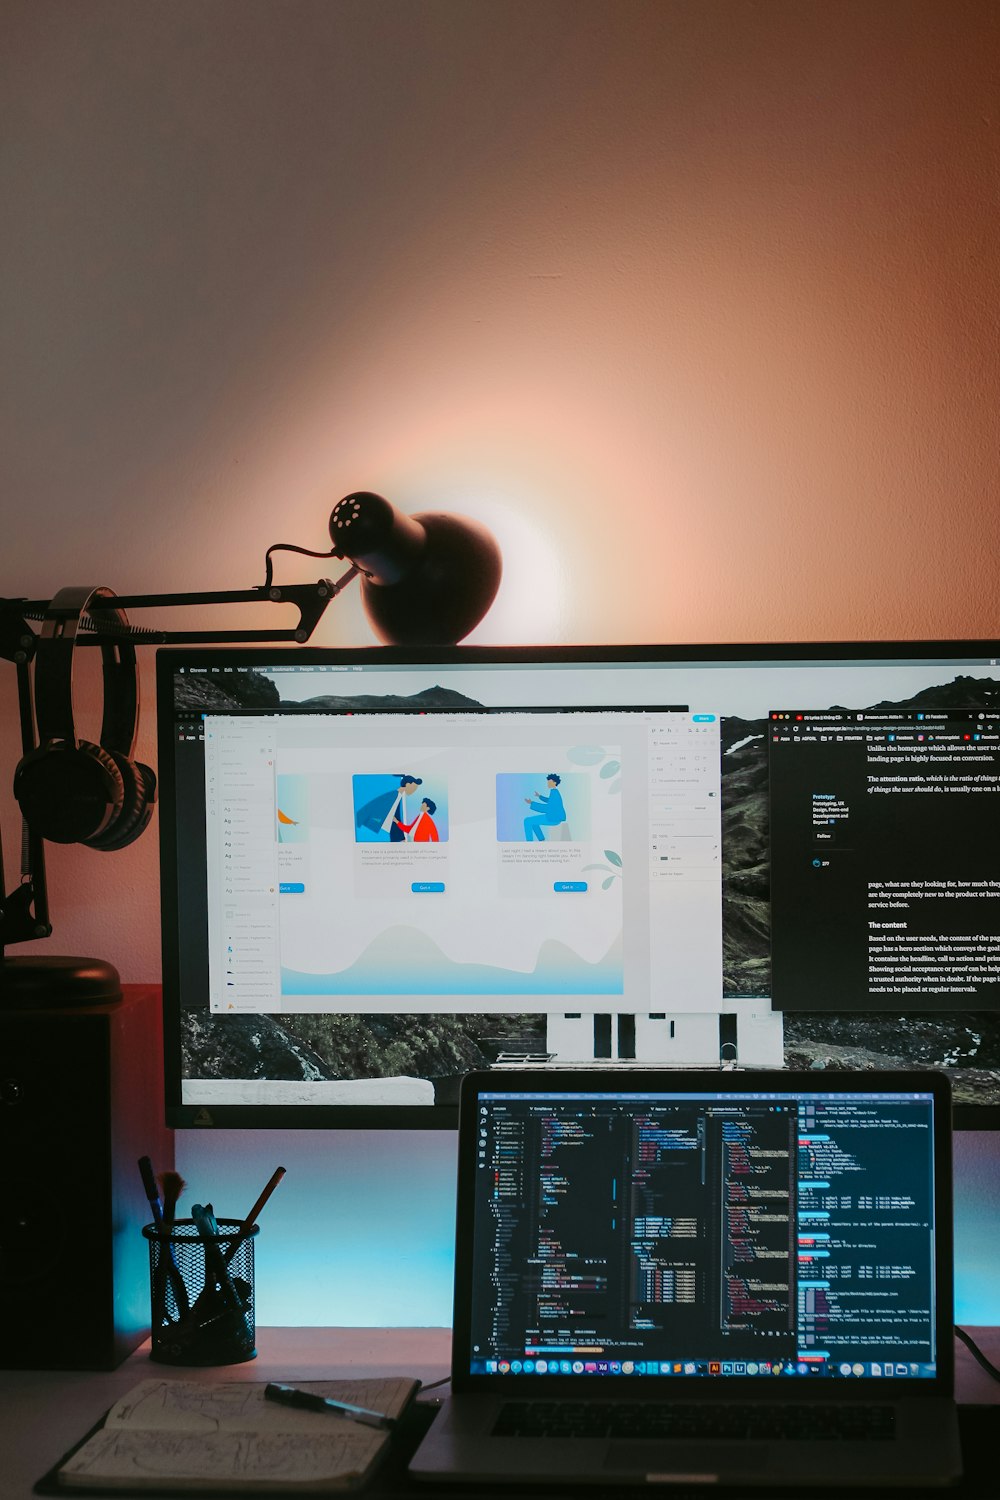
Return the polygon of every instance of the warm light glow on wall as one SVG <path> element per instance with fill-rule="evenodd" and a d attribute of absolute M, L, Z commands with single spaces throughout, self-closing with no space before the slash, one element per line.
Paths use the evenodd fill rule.
<path fill-rule="evenodd" d="M 470 642 L 487 645 L 559 641 L 568 598 L 573 589 L 573 565 L 581 550 L 573 545 L 572 533 L 568 528 L 565 544 L 561 543 L 559 517 L 546 518 L 547 496 L 525 497 L 512 493 L 505 502 L 469 495 L 465 501 L 445 508 L 464 513 L 488 526 L 499 543 L 504 559 L 503 579 L 496 600 L 482 623 L 468 637 Z"/>
<path fill-rule="evenodd" d="M 474 638 L 489 643 L 989 636 L 997 632 L 1000 526 L 996 495 L 998 265 L 996 243 L 998 7 L 973 0 L 808 5 L 786 0 L 303 0 L 84 6 L 7 0 L 2 59 L 6 118 L 4 286 L 14 288 L 0 332 L 8 380 L 0 484 L 5 499 L 2 595 L 42 597 L 76 581 L 132 592 L 245 588 L 262 581 L 264 548 L 279 540 L 325 549 L 330 508 L 351 489 L 375 489 L 406 511 L 463 511 L 492 527 L 505 555 L 502 591 Z M 419 1154 L 371 1153 L 381 1195 L 326 1138 L 308 1144 L 308 1180 L 264 1314 L 295 1320 L 284 1299 L 300 1248 L 322 1239 L 327 1302 L 302 1316 L 402 1321 L 400 1282 L 365 1306 L 370 1256 L 351 1218 L 385 1228 L 383 1285 L 393 1274 L 394 1189 L 414 1245 L 404 1299 L 418 1320 L 446 1318 L 451 1168 L 442 1149 L 427 1177 L 438 1195 L 427 1215 L 409 1195 Z M 95 953 L 117 963 L 126 981 L 155 980 L 159 967 L 157 852 L 153 833 L 116 855 L 69 847 L 50 860 L 55 952 Z M 963 1317 L 996 1322 L 996 1290 L 983 1270 L 997 1235 L 995 1206 L 966 1275 Z M 316 644 L 371 645 L 356 588 L 327 611 Z M 0 770 L 9 775 L 19 755 L 12 673 L 0 685 Z M 211 1137 L 187 1140 L 192 1179 L 213 1181 Z M 280 578 L 337 577 L 337 565 L 283 557 Z M 264 1279 L 285 1209 L 277 1207 L 259 1251 Z M 0 799 L 6 850 L 19 847 L 9 791 Z M 272 1160 L 265 1150 L 235 1197 L 241 1204 Z M 332 1182 L 328 1223 L 316 1230 L 312 1207 Z M 145 713 L 138 752 L 154 759 L 153 715 Z M 965 1222 L 984 1223 L 986 1194 L 977 1192 Z"/>

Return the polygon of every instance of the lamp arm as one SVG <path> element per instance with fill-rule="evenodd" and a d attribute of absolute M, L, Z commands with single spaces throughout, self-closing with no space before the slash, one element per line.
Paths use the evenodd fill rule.
<path fill-rule="evenodd" d="M 165 630 L 141 626 L 130 626 L 125 634 L 138 644 L 226 644 L 287 641 L 301 644 L 309 640 L 328 605 L 361 571 L 353 565 L 337 580 L 321 579 L 312 584 L 266 585 L 244 590 L 205 591 L 157 594 L 116 595 L 107 600 L 94 596 L 90 609 L 96 617 L 102 608 L 122 610 L 250 603 L 288 603 L 299 610 L 299 624 L 288 629 L 232 630 Z M 95 645 L 111 636 L 121 637 L 123 631 L 110 623 L 101 630 L 85 619 L 77 639 L 77 645 Z M 49 604 L 48 600 L 20 601 L 10 601 L 17 606 L 26 619 L 43 619 Z"/>
<path fill-rule="evenodd" d="M 75 640 L 77 645 L 100 645 L 123 635 L 137 644 L 227 644 L 286 641 L 300 644 L 309 640 L 329 603 L 358 576 L 359 568 L 353 565 L 337 580 L 322 579 L 312 584 L 272 585 L 270 551 L 293 550 L 315 556 L 330 556 L 280 544 L 268 551 L 265 585 L 249 589 L 103 597 L 94 593 Z M 299 610 L 298 625 L 282 630 L 164 630 L 130 625 L 124 630 L 111 616 L 103 627 L 93 619 L 102 608 L 125 610 L 265 602 L 291 604 Z M 21 879 L 8 894 L 1 837 L 0 842 L 0 954 L 7 945 L 50 936 L 52 930 L 49 919 L 43 838 L 24 825 L 22 836 Z M 0 656 L 16 664 L 22 756 L 36 749 L 35 720 L 30 673 L 38 636 L 28 622 L 45 620 L 51 600 L 0 599 Z"/>
<path fill-rule="evenodd" d="M 2 841 L 0 836 L 0 953 L 6 945 L 50 936 L 52 930 L 49 920 L 43 839 L 24 825 L 22 829 L 21 880 L 11 891 L 7 893 Z M 29 628 L 17 613 L 0 609 L 1 636 L 0 653 L 16 663 L 22 754 L 28 754 L 35 746 L 35 728 L 29 664 L 33 650 L 33 637 Z"/>

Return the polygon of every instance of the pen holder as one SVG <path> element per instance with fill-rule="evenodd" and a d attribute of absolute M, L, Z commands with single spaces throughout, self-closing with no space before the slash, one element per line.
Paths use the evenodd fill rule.
<path fill-rule="evenodd" d="M 180 1219 L 166 1230 L 149 1223 L 142 1231 L 149 1244 L 152 1344 L 150 1358 L 157 1362 L 189 1366 L 231 1365 L 255 1358 L 254 1271 L 254 1241 L 259 1226 L 244 1231 L 239 1220 L 220 1220 L 217 1234 L 205 1234 L 191 1219 Z"/>

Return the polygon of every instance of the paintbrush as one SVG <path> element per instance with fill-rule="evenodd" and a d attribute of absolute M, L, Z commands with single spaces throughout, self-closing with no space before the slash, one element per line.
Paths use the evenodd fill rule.
<path fill-rule="evenodd" d="M 156 1316 L 166 1316 L 165 1299 L 165 1281 L 170 1280 L 179 1314 L 183 1317 L 189 1310 L 190 1305 L 183 1276 L 177 1264 L 170 1238 L 173 1210 L 176 1205 L 176 1196 L 171 1206 L 171 1219 L 169 1225 L 165 1220 L 157 1189 L 157 1184 L 150 1158 L 144 1155 L 139 1160 L 138 1164 L 145 1194 L 149 1203 L 153 1222 L 160 1240 L 160 1256 L 152 1291 L 152 1301 Z M 181 1189 L 184 1185 L 178 1174 L 169 1174 L 178 1177 Z"/>
<path fill-rule="evenodd" d="M 173 1170 L 160 1172 L 156 1178 L 162 1197 L 162 1217 L 164 1229 L 169 1232 L 174 1222 L 176 1206 L 181 1194 L 187 1185 L 179 1173 Z"/>
<path fill-rule="evenodd" d="M 184 1180 L 179 1173 L 173 1170 L 168 1170 L 157 1174 L 156 1180 L 162 1195 L 162 1222 L 163 1232 L 169 1237 L 174 1225 L 177 1202 L 186 1185 Z M 170 1261 L 177 1274 L 171 1277 L 179 1317 L 183 1317 L 188 1313 L 190 1305 L 186 1285 L 177 1263 L 173 1243 L 168 1246 Z"/>

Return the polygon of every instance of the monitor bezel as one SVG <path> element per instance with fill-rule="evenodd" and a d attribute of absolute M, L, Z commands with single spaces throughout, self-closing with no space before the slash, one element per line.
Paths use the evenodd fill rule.
<path fill-rule="evenodd" d="M 165 1101 L 166 1123 L 173 1128 L 244 1129 L 457 1129 L 458 1100 L 427 1105 L 302 1105 L 222 1104 L 209 1107 L 182 1102 L 178 928 L 173 679 L 175 669 L 194 660 L 208 667 L 261 665 L 287 658 L 301 665 L 495 665 L 602 663 L 629 665 L 774 662 L 911 660 L 961 658 L 995 658 L 1000 674 L 1000 640 L 909 640 L 661 644 L 613 644 L 530 646 L 358 647 L 269 645 L 160 647 L 155 655 L 159 789 L 160 888 Z M 965 1130 L 1000 1130 L 1000 1101 L 996 1104 L 955 1104 L 953 1111 L 954 1128 Z"/>

